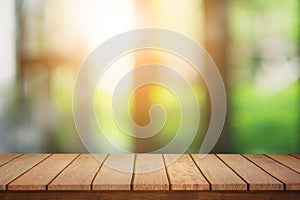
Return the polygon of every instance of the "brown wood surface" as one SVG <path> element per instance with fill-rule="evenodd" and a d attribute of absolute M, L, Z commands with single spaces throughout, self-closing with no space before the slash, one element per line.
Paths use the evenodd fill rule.
<path fill-rule="evenodd" d="M 132 189 L 135 190 L 169 190 L 169 184 L 164 165 L 163 158 L 161 154 L 136 154 L 135 165 L 133 181 Z"/>
<path fill-rule="evenodd" d="M 205 155 L 205 157 L 201 156 L 197 154 L 192 155 L 192 156 L 195 162 L 202 172 L 206 178 L 207 178 L 211 185 L 211 190 L 247 190 L 247 183 L 246 183 L 237 175 L 220 160 L 214 155 L 212 154 Z"/>
<path fill-rule="evenodd" d="M 79 157 L 60 174 L 48 185 L 48 190 L 91 190 L 91 186 L 93 179 L 98 171 L 102 163 L 106 157 L 107 155 L 102 154 L 96 155 L 85 154 L 81 154 Z M 97 159 L 93 157 L 94 156 L 98 157 L 97 158 Z"/>
<path fill-rule="evenodd" d="M 275 160 L 292 169 L 299 173 L 300 173 L 300 159 L 296 158 L 292 156 L 281 154 L 268 154 L 267 156 Z"/>
<path fill-rule="evenodd" d="M 249 190 L 282 190 L 284 189 L 283 184 L 271 176 L 251 162 L 242 156 L 237 154 L 233 155 L 229 154 L 218 154 L 219 159 L 220 158 L 232 169 L 249 184 Z"/>
<path fill-rule="evenodd" d="M 125 154 L 121 155 L 109 155 L 107 159 L 105 161 L 99 172 L 95 178 L 92 185 L 92 189 L 95 190 L 130 190 L 131 188 L 131 184 L 133 173 L 134 160 L 135 156 L 134 154 Z"/>
<path fill-rule="evenodd" d="M 1 190 L 17 192 L 35 190 L 52 190 L 51 192 L 58 194 L 59 190 L 85 191 L 92 190 L 97 194 L 100 194 L 96 191 L 104 192 L 109 190 L 113 193 L 127 190 L 136 193 L 132 197 L 137 199 L 139 191 L 144 192 L 151 191 L 155 192 L 172 190 L 173 193 L 164 194 L 166 198 L 176 198 L 180 192 L 187 190 L 191 191 L 199 190 L 196 196 L 202 194 L 201 190 L 223 191 L 228 190 L 235 197 L 235 191 L 239 194 L 244 190 L 251 190 L 245 192 L 253 192 L 277 190 L 285 193 L 284 189 L 289 190 L 300 191 L 300 173 L 297 172 L 299 159 L 293 155 L 232 155 L 228 154 L 218 155 L 208 155 L 202 159 L 199 155 L 155 154 L 135 154 L 113 155 L 95 155 L 99 160 L 88 154 L 42 154 L 4 155 L 0 155 L 3 164 L 0 168 L 0 184 Z M 95 195 L 87 192 L 91 196 Z M 115 170 L 116 167 L 121 170 Z"/>
<path fill-rule="evenodd" d="M 0 190 L 6 190 L 6 185 L 34 166 L 44 159 L 50 155 L 51 154 L 26 154 L 19 157 L 0 167 Z"/>
<path fill-rule="evenodd" d="M 300 159 L 300 154 L 291 154 L 291 156 L 295 157 L 299 159 Z"/>
<path fill-rule="evenodd" d="M 269 158 L 264 155 L 254 155 L 248 154 L 250 155 L 243 155 L 260 167 L 276 178 L 283 182 L 285 185 L 286 190 L 300 190 L 300 174 L 292 170 L 273 160 Z"/>
<path fill-rule="evenodd" d="M 11 183 L 7 186 L 8 191 L 9 190 L 46 190 L 47 185 L 51 182 L 51 180 L 57 176 L 62 170 L 78 156 L 78 154 L 54 154 L 44 160 L 33 168 Z"/>
<path fill-rule="evenodd" d="M 169 177 L 171 188 L 171 190 L 209 190 L 210 187 L 209 184 L 203 176 L 195 164 L 189 154 L 184 154 L 178 158 L 178 155 L 174 154 L 163 154 L 167 167 L 167 172 Z"/>
<path fill-rule="evenodd" d="M 1 166 L 12 160 L 21 155 L 22 154 L 0 154 L 0 166 Z"/>

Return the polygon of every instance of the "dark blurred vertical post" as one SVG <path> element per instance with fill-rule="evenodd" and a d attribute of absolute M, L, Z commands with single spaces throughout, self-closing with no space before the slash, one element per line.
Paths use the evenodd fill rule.
<path fill-rule="evenodd" d="M 54 66 L 53 61 L 54 63 L 54 59 L 53 57 L 50 53 L 48 44 L 47 39 L 49 33 L 43 30 L 42 36 L 44 45 L 43 43 L 44 48 L 43 63 L 45 63 L 46 68 L 47 72 L 47 77 L 45 81 L 45 92 L 43 101 L 44 101 L 46 106 L 45 115 L 47 116 L 44 116 L 45 120 L 43 125 L 43 129 L 45 136 L 45 151 L 48 152 L 53 152 L 55 148 L 55 138 L 53 124 L 53 119 L 54 121 L 52 102 L 53 101 L 52 94 L 51 86 L 52 84 L 52 69 Z M 39 26 L 42 27 L 45 22 L 46 24 L 46 17 L 45 17 L 47 10 L 47 6 L 48 2 L 46 1 L 42 1 L 44 2 L 40 5 L 42 10 L 42 15 L 39 21 Z"/>
<path fill-rule="evenodd" d="M 152 86 L 147 86 L 146 87 L 140 88 L 138 92 L 135 93 L 134 117 L 135 123 L 140 126 L 145 126 L 150 123 L 150 118 L 148 113 L 151 105 L 150 98 Z M 135 11 L 135 22 L 136 26 L 141 27 L 150 27 L 153 23 L 155 19 L 155 10 L 153 6 L 153 1 L 136 0 L 134 1 Z M 155 55 L 151 52 L 140 52 L 135 55 L 135 67 L 138 67 L 140 65 L 150 63 L 155 63 L 156 59 Z M 133 148 L 135 152 L 148 152 L 150 145 L 146 146 L 144 142 L 148 139 L 140 139 L 134 138 L 134 148 Z M 134 84 L 138 83 L 137 82 L 137 78 L 138 79 L 142 77 L 134 77 Z M 147 74 L 147 76 L 155 76 L 154 72 L 153 74 Z M 135 132 L 138 130 L 134 130 Z M 148 39 L 151 40 L 151 38 Z"/>
<path fill-rule="evenodd" d="M 205 48 L 210 55 L 213 59 L 217 66 L 221 74 L 226 88 L 227 98 L 227 117 L 223 131 L 221 136 L 217 144 L 213 150 L 213 152 L 221 152 L 228 153 L 233 151 L 230 140 L 231 141 L 229 129 L 228 118 L 230 112 L 229 101 L 229 93 L 227 82 L 227 63 L 228 37 L 228 0 L 204 0 L 205 24 Z M 208 94 L 207 98 L 207 102 L 208 119 L 210 119 L 210 98 Z"/>
<path fill-rule="evenodd" d="M 51 66 L 50 68 L 51 57 L 48 53 L 47 44 L 47 33 L 45 33 L 43 29 L 45 21 L 45 13 L 47 1 L 42 1 L 34 2 L 37 6 L 38 10 L 33 10 L 34 14 L 30 13 L 26 10 L 24 5 L 30 1 L 22 0 L 17 0 L 16 3 L 17 25 L 17 74 L 18 84 L 19 108 L 19 117 L 18 121 L 20 129 L 31 123 L 31 117 L 32 113 L 37 112 L 42 113 L 42 125 L 41 123 L 42 130 L 41 134 L 43 134 L 42 139 L 44 143 L 41 150 L 43 151 L 50 152 L 54 150 L 54 141 L 53 128 L 51 122 L 52 118 L 51 101 Z M 39 87 L 34 91 L 37 95 L 34 100 L 43 105 L 43 110 L 34 111 L 31 109 L 35 106 L 30 105 L 30 101 L 26 95 L 25 88 L 27 80 L 25 76 L 26 70 L 34 65 L 38 65 L 41 67 L 45 67 L 46 72 L 46 76 L 45 80 L 39 82 Z M 38 41 L 38 46 L 33 55 L 31 55 L 27 52 L 26 45 L 29 41 L 28 40 L 34 30 L 35 34 L 35 40 Z M 30 21 L 29 15 L 34 15 L 30 17 L 35 19 L 34 25 L 29 31 L 26 22 Z M 25 130 L 19 130 L 22 132 L 26 132 Z"/>
<path fill-rule="evenodd" d="M 25 124 L 29 123 L 29 116 L 31 115 L 30 110 L 28 107 L 28 102 L 25 97 L 26 96 L 25 91 L 25 61 L 24 63 L 25 57 L 24 53 L 25 45 L 25 37 L 24 35 L 26 27 L 25 26 L 25 20 L 26 18 L 25 13 L 23 8 L 24 6 L 25 0 L 15 0 L 16 16 L 16 60 L 17 58 L 16 65 L 16 72 L 17 78 L 16 76 L 18 102 L 17 105 L 18 109 L 17 114 L 17 133 L 15 137 L 17 149 L 18 151 L 23 150 L 18 143 L 18 139 L 17 138 L 22 130 L 18 130 L 25 126 Z"/>
<path fill-rule="evenodd" d="M 134 122 L 138 125 L 143 126 L 147 125 L 148 122 L 149 124 L 149 119 L 147 115 L 148 109 L 150 104 L 149 99 L 150 92 L 148 89 L 144 88 L 145 89 L 138 91 L 140 92 L 135 92 L 134 97 L 135 99 L 134 104 Z M 141 25 L 145 22 L 150 20 L 148 18 L 147 20 L 147 15 L 142 12 L 143 11 L 147 9 L 147 4 L 149 4 L 149 2 L 139 0 L 135 0 L 134 2 L 135 10 L 135 22 L 137 25 Z M 139 139 L 134 138 L 134 148 L 133 148 L 135 152 L 143 152 L 141 144 Z M 135 55 L 135 67 L 139 67 L 137 66 L 142 63 L 142 58 Z M 136 84 L 138 77 L 134 77 L 134 84 Z"/>
<path fill-rule="evenodd" d="M 19 109 L 21 113 L 24 112 L 25 106 L 25 93 L 24 74 L 24 66 L 22 63 L 22 51 L 24 44 L 24 35 L 22 34 L 24 31 L 24 26 L 25 20 L 24 13 L 22 8 L 23 6 L 24 0 L 15 0 L 17 19 L 17 24 L 16 29 L 17 27 L 16 33 L 17 31 L 16 38 L 17 42 L 16 46 L 17 52 L 17 70 L 18 90 L 18 98 L 19 102 L 18 102 L 20 109 Z M 19 115 L 19 121 L 20 119 L 21 121 L 20 117 L 23 115 Z"/>

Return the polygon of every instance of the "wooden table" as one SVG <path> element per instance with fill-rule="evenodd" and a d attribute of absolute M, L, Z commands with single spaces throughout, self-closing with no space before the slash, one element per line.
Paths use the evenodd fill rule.
<path fill-rule="evenodd" d="M 172 164 L 168 165 L 176 155 L 172 154 L 142 154 L 106 155 L 102 154 L 96 155 L 97 161 L 92 155 L 86 154 L 0 154 L 0 199 L 118 199 L 221 199 L 300 199 L 300 155 L 282 155 L 276 154 L 270 155 L 210 154 L 203 158 L 196 155 L 184 154 Z M 115 170 L 106 165 L 111 163 L 121 167 L 130 173 Z M 141 170 L 155 169 L 160 165 L 165 166 L 161 169 L 144 173 L 137 173 Z"/>

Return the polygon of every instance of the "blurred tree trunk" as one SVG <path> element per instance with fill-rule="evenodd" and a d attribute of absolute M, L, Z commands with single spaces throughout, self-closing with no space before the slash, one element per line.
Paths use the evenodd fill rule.
<path fill-rule="evenodd" d="M 141 126 L 145 126 L 150 123 L 149 110 L 151 106 L 151 100 L 150 96 L 153 91 L 151 86 L 147 86 L 139 89 L 134 95 L 135 100 L 134 111 L 134 121 L 137 125 Z M 138 27 L 151 27 L 155 21 L 155 8 L 152 1 L 135 0 L 135 25 Z M 156 55 L 152 52 L 145 52 L 141 51 L 135 54 L 135 67 L 145 64 L 152 63 L 159 63 L 159 60 L 157 60 Z M 152 146 L 156 145 L 154 144 L 149 145 L 148 138 L 134 138 L 134 151 L 137 152 L 143 153 L 147 152 L 152 151 Z M 134 77 L 134 83 L 136 86 L 137 81 L 140 77 Z M 156 76 L 155 72 L 147 75 L 152 77 Z M 137 134 L 137 129 L 133 131 Z M 151 40 L 151 38 L 148 39 Z"/>
<path fill-rule="evenodd" d="M 26 101 L 25 86 L 25 69 L 24 58 L 25 40 L 24 36 L 25 28 L 25 23 L 26 15 L 23 8 L 24 6 L 25 0 L 17 0 L 15 1 L 16 11 L 16 24 L 17 22 L 16 31 L 16 60 L 17 58 L 16 65 L 16 72 L 17 78 L 16 76 L 17 82 L 16 80 L 18 92 L 17 90 L 18 102 L 18 107 L 17 116 L 18 114 L 17 123 L 17 134 L 15 138 L 16 142 L 17 150 L 20 151 L 24 151 L 23 146 L 18 143 L 19 141 L 18 139 L 23 132 L 24 132 L 23 127 L 24 127 L 29 123 L 30 119 L 29 120 L 30 114 L 31 116 L 30 110 L 28 107 L 28 102 Z"/>
<path fill-rule="evenodd" d="M 35 141 L 38 143 L 42 143 L 42 145 L 36 144 L 36 148 L 41 151 L 52 152 L 54 149 L 54 143 L 55 139 L 53 133 L 52 120 L 51 95 L 51 61 L 52 59 L 47 50 L 47 35 L 44 31 L 45 16 L 45 12 L 47 1 L 34 2 L 38 5 L 38 10 L 33 10 L 33 14 L 28 12 L 28 5 L 29 1 L 25 0 L 16 0 L 17 26 L 17 69 L 18 90 L 19 102 L 19 134 L 22 134 L 22 137 L 26 137 L 27 131 L 22 129 L 27 126 L 31 126 L 35 128 L 41 127 L 40 132 L 41 136 L 37 137 L 43 141 Z M 30 80 L 24 75 L 27 73 L 32 73 L 31 67 L 35 65 L 45 68 L 46 78 L 33 86 L 39 86 L 30 92 L 32 92 L 36 94 L 34 106 L 25 90 Z M 32 37 L 32 32 L 35 32 L 35 39 L 38 43 L 34 50 L 34 55 L 28 54 L 28 38 Z M 35 20 L 30 30 L 26 24 L 33 18 Z M 43 118 L 38 120 L 39 125 L 32 116 L 37 114 Z M 29 15 L 32 15 L 30 20 Z M 33 108 L 38 108 L 37 111 Z M 36 105 L 43 105 L 39 107 Z M 33 78 L 39 78 L 38 76 Z"/>
<path fill-rule="evenodd" d="M 222 134 L 212 152 L 219 152 L 228 153 L 233 151 L 231 143 L 231 137 L 229 129 L 228 117 L 230 112 L 229 100 L 228 97 L 230 97 L 227 82 L 227 64 L 228 38 L 228 4 L 228 0 L 204 0 L 205 24 L 205 37 L 205 48 L 212 58 L 216 64 L 222 76 L 225 85 L 227 96 L 227 115 L 225 124 L 223 129 Z M 208 124 L 211 116 L 210 109 L 210 98 L 207 94 L 207 118 Z"/>

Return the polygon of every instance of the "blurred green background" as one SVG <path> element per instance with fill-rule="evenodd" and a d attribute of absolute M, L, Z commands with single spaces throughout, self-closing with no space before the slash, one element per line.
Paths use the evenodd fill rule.
<path fill-rule="evenodd" d="M 280 153 L 299 152 L 300 145 L 299 140 L 299 113 L 300 109 L 299 90 L 299 10 L 299 1 L 264 1 L 255 0 L 251 1 L 230 1 L 230 10 L 229 14 L 231 46 L 231 50 L 229 58 L 232 68 L 232 73 L 230 79 L 235 80 L 233 84 L 231 95 L 231 102 L 232 110 L 231 123 L 233 144 L 238 152 L 247 153 Z"/>
<path fill-rule="evenodd" d="M 145 1 L 137 0 L 119 1 L 47 0 L 43 1 L 33 0 L 1 0 L 0 5 L 2 16 L 0 20 L 0 71 L 0 152 L 85 152 L 86 150 L 80 141 L 74 124 L 72 110 L 72 93 L 78 70 L 81 64 L 93 49 L 111 36 L 133 28 L 148 27 L 155 27 L 171 29 L 186 35 L 205 47 L 215 61 L 224 79 L 228 101 L 228 110 L 226 122 L 222 135 L 213 152 L 234 153 L 300 153 L 300 60 L 300 0 L 229 0 Z M 144 88 L 148 95 L 148 104 L 163 104 L 169 115 L 168 120 L 154 144 L 159 146 L 163 145 L 173 137 L 180 120 L 178 114 L 179 105 L 174 96 L 163 88 L 154 86 L 150 89 Z M 132 152 L 136 152 L 137 141 L 123 135 L 114 122 L 108 106 L 112 96 L 105 88 L 96 94 L 96 113 L 108 132 L 108 136 L 118 144 Z M 209 121 L 209 96 L 202 78 L 190 72 L 186 72 L 191 81 L 199 102 L 201 117 L 198 134 L 194 142 L 186 152 L 197 153 L 199 149 Z M 130 101 L 129 109 L 135 120 L 146 118 L 135 110 L 140 101 L 145 101 L 137 98 Z M 149 52 L 148 56 L 157 61 L 174 62 L 174 58 L 169 58 L 163 53 L 157 54 Z M 133 55 L 139 60 L 148 60 L 139 55 Z M 147 120 L 136 123 L 146 124 Z"/>

